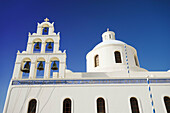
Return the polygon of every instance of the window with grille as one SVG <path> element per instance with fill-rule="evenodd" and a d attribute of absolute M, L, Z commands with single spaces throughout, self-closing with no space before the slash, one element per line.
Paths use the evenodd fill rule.
<path fill-rule="evenodd" d="M 97 101 L 97 113 L 105 113 L 105 102 L 103 98 L 98 98 Z"/>
<path fill-rule="evenodd" d="M 136 98 L 135 97 L 131 97 L 130 100 L 131 107 L 132 113 L 141 113 L 139 111 L 138 102 Z"/>
<path fill-rule="evenodd" d="M 164 100 L 165 105 L 167 112 L 168 113 L 170 113 L 170 98 L 166 96 L 165 95 Z"/>
<path fill-rule="evenodd" d="M 94 59 L 95 61 L 95 67 L 99 66 L 99 55 L 96 55 Z"/>
<path fill-rule="evenodd" d="M 64 100 L 63 105 L 63 113 L 71 113 L 71 100 L 67 98 L 67 99 Z"/>
<path fill-rule="evenodd" d="M 36 99 L 32 99 L 29 103 L 28 109 L 28 113 L 36 113 L 36 109 L 37 103 Z"/>
<path fill-rule="evenodd" d="M 114 52 L 115 56 L 115 62 L 118 63 L 122 63 L 121 59 L 121 55 L 119 51 L 116 51 Z"/>

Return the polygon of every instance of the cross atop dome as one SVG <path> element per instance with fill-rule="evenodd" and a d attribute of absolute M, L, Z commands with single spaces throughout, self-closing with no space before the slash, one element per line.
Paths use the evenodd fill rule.
<path fill-rule="evenodd" d="M 44 21 L 47 22 L 50 20 L 47 18 L 45 18 Z"/>
<path fill-rule="evenodd" d="M 107 28 L 107 31 L 109 31 L 109 28 Z"/>

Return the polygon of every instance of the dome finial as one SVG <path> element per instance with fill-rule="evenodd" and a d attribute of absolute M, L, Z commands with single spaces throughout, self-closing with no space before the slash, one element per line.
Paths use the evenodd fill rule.
<path fill-rule="evenodd" d="M 114 40 L 115 40 L 115 33 L 114 32 L 109 30 L 109 28 L 107 28 L 107 31 L 102 34 L 102 37 L 103 41 Z"/>

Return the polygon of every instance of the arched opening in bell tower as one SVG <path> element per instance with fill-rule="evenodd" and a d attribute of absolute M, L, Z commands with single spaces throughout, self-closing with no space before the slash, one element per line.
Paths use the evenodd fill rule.
<path fill-rule="evenodd" d="M 47 39 L 45 43 L 46 43 L 45 52 L 46 53 L 53 53 L 54 43 L 53 39 Z"/>
<path fill-rule="evenodd" d="M 40 58 L 38 59 L 36 65 L 37 63 L 36 70 L 36 78 L 44 78 L 44 74 L 45 66 L 45 59 L 44 58 Z"/>
<path fill-rule="evenodd" d="M 46 24 L 42 25 L 42 30 L 41 28 L 42 32 L 42 35 L 49 35 L 49 25 L 45 23 Z"/>
<path fill-rule="evenodd" d="M 56 57 L 55 57 L 51 59 L 50 62 L 50 78 L 59 78 L 59 59 Z"/>
<path fill-rule="evenodd" d="M 42 35 L 48 35 L 49 29 L 49 27 L 44 27 L 42 33 Z"/>
<path fill-rule="evenodd" d="M 20 74 L 22 79 L 28 79 L 29 78 L 30 68 L 31 64 L 31 60 L 29 58 L 25 58 L 21 63 L 21 67 L 20 71 L 21 69 L 21 74 Z"/>
<path fill-rule="evenodd" d="M 40 53 L 41 52 L 41 48 L 42 40 L 40 39 L 35 39 L 33 42 L 33 53 Z"/>

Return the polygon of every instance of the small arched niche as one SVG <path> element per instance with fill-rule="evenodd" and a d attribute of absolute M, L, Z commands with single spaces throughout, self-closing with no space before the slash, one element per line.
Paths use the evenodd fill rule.
<path fill-rule="evenodd" d="M 31 63 L 31 59 L 29 58 L 24 58 L 21 63 L 20 75 L 22 79 L 28 79 L 29 77 L 30 69 Z"/>
<path fill-rule="evenodd" d="M 41 52 L 41 48 L 42 40 L 38 38 L 39 39 L 35 39 L 33 42 L 33 53 L 40 53 Z"/>
<path fill-rule="evenodd" d="M 36 78 L 44 78 L 45 64 L 45 59 L 43 58 L 39 58 L 38 60 L 37 58 L 36 67 Z"/>
<path fill-rule="evenodd" d="M 45 43 L 46 44 L 45 49 L 45 53 L 53 53 L 54 45 L 54 40 L 50 38 L 46 40 Z"/>
<path fill-rule="evenodd" d="M 59 78 L 59 63 L 60 63 L 58 58 L 56 57 L 54 57 L 50 59 L 50 78 Z"/>
<path fill-rule="evenodd" d="M 42 24 L 42 35 L 48 35 L 49 33 L 49 25 L 48 24 L 44 24 L 43 26 Z"/>

